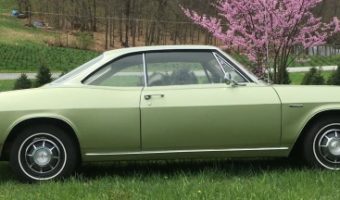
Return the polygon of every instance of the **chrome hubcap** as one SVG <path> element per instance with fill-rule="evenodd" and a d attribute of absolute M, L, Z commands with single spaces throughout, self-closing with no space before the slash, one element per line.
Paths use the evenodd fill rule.
<path fill-rule="evenodd" d="M 331 140 L 328 145 L 328 149 L 331 154 L 335 156 L 339 156 L 340 154 L 340 140 L 338 139 L 331 139 Z"/>
<path fill-rule="evenodd" d="M 60 161 L 60 156 L 61 156 L 59 148 L 54 142 L 48 139 L 42 138 L 40 139 L 36 139 L 31 142 L 27 147 L 25 153 L 25 158 L 27 166 L 33 171 L 40 174 L 44 174 L 50 172 L 55 169 L 58 165 Z"/>
<path fill-rule="evenodd" d="M 323 133 L 319 140 L 318 147 L 319 147 L 319 151 L 320 155 L 327 161 L 336 164 L 340 163 L 340 129 L 330 129 Z"/>
<path fill-rule="evenodd" d="M 21 169 L 26 175 L 32 179 L 37 180 L 48 180 L 52 179 L 56 177 L 63 172 L 65 166 L 67 161 L 67 152 L 63 143 L 60 139 L 52 134 L 48 133 L 37 133 L 31 135 L 24 140 L 21 144 L 18 151 L 18 159 L 19 165 Z"/>
<path fill-rule="evenodd" d="M 52 151 L 51 153 L 50 149 L 46 148 L 39 148 L 41 149 L 34 150 L 33 155 L 33 159 L 36 164 L 42 167 L 47 165 L 50 161 L 52 157 Z"/>

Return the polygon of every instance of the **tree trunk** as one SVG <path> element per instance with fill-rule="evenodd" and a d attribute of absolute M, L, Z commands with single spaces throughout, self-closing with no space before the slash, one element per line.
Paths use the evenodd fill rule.
<path fill-rule="evenodd" d="M 105 7 L 105 49 L 108 49 L 109 43 L 108 44 L 109 30 L 109 24 L 108 11 L 108 7 Z"/>
<path fill-rule="evenodd" d="M 129 32 L 130 26 L 129 28 L 130 20 L 130 14 L 131 0 L 126 0 L 125 15 L 126 19 L 125 20 L 125 40 L 123 44 L 124 47 L 129 47 Z"/>
<path fill-rule="evenodd" d="M 93 0 L 93 14 L 92 27 L 92 31 L 95 32 L 97 31 L 97 17 L 96 13 L 97 11 L 97 7 L 96 0 Z"/>

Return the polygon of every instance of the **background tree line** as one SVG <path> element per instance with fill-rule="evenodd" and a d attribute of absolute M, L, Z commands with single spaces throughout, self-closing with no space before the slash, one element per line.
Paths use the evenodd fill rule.
<path fill-rule="evenodd" d="M 214 1 L 208 0 L 56 0 L 17 0 L 19 10 L 24 13 L 30 18 L 41 19 L 47 23 L 54 29 L 64 31 L 72 31 L 76 30 L 82 33 L 87 33 L 91 37 L 101 41 L 101 48 L 106 49 L 131 46 L 171 44 L 217 44 L 218 42 L 208 33 L 192 23 L 183 13 L 179 6 L 179 4 L 194 8 L 206 13 L 213 14 L 216 12 L 210 4 Z M 32 19 L 29 19 L 30 24 Z"/>
<path fill-rule="evenodd" d="M 174 44 L 209 44 L 218 45 L 221 43 L 215 39 L 207 32 L 191 22 L 183 13 L 179 5 L 210 15 L 216 15 L 216 9 L 211 5 L 218 0 L 56 0 L 17 0 L 19 10 L 27 15 L 30 23 L 32 15 L 36 18 L 43 20 L 56 30 L 67 31 L 76 30 L 86 34 L 80 35 L 81 39 L 88 40 L 95 38 L 100 41 L 100 49 L 106 49 L 132 46 L 151 45 Z M 334 16 L 340 16 L 340 0 L 323 0 L 314 12 L 323 19 L 328 20 Z M 330 39 L 330 43 L 340 43 L 339 34 Z M 101 33 L 96 37 L 92 34 Z M 97 41 L 91 41 L 96 44 Z"/>
<path fill-rule="evenodd" d="M 218 16 L 216 7 L 212 5 L 219 0 L 57 0 L 17 0 L 19 9 L 27 15 L 29 24 L 34 19 L 40 19 L 48 23 L 52 29 L 61 32 L 54 41 L 48 43 L 58 46 L 75 47 L 85 49 L 103 50 L 123 47 L 153 45 L 178 44 L 209 44 L 221 47 L 224 43 L 213 37 L 209 32 L 194 24 L 182 11 L 180 5 L 192 9 L 200 13 L 204 13 L 210 16 Z M 340 0 L 323 0 L 313 9 L 313 13 L 324 21 L 328 21 L 335 16 L 340 16 Z M 340 34 L 336 34 L 328 39 L 328 44 L 336 45 L 336 49 L 339 49 L 340 39 Z M 308 54 L 308 49 L 298 52 L 294 52 L 299 46 L 294 49 L 293 54 Z M 72 40 L 77 40 L 77 45 L 69 45 L 69 35 Z M 67 37 L 66 44 L 62 37 L 65 32 Z M 237 46 L 232 51 L 238 52 Z M 255 62 L 250 66 L 257 66 Z M 283 75 L 288 77 L 287 73 Z"/>

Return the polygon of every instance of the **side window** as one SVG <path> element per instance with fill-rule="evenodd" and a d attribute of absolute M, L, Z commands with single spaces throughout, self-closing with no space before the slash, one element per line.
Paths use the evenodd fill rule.
<path fill-rule="evenodd" d="M 124 87 L 133 87 L 144 86 L 143 65 L 142 58 L 142 54 L 138 55 L 131 55 L 124 57 L 118 59 L 110 63 L 103 67 L 88 78 L 84 82 L 84 84 L 101 86 Z"/>
<path fill-rule="evenodd" d="M 211 52 L 189 52 L 185 51 L 181 52 L 177 51 L 175 52 L 164 52 L 146 53 L 147 74 L 148 78 L 148 86 L 155 86 L 178 85 L 207 84 L 219 83 L 223 82 L 224 74 L 214 56 Z"/>
<path fill-rule="evenodd" d="M 218 55 L 216 53 L 216 56 L 221 65 L 222 68 L 223 66 L 224 71 L 230 73 L 231 76 L 233 80 L 234 80 L 239 83 L 244 83 L 249 82 L 237 71 L 236 71 L 234 67 L 228 62 L 224 59 Z"/>

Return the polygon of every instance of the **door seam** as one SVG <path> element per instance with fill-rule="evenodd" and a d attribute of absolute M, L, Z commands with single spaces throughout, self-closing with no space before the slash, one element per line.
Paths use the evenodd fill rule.
<path fill-rule="evenodd" d="M 274 87 L 270 87 L 273 89 L 277 96 L 280 102 L 280 138 L 279 145 L 282 145 L 283 129 L 283 105 L 282 100 L 280 96 Z"/>
<path fill-rule="evenodd" d="M 141 111 L 142 97 L 144 95 L 142 95 L 145 88 L 144 86 L 141 90 L 140 94 L 139 109 L 139 118 L 140 116 L 139 124 L 140 122 L 139 127 L 140 127 L 140 131 L 139 135 L 140 133 L 140 139 L 139 137 L 140 141 L 140 150 L 141 152 L 143 148 L 142 143 L 142 109 Z"/>

